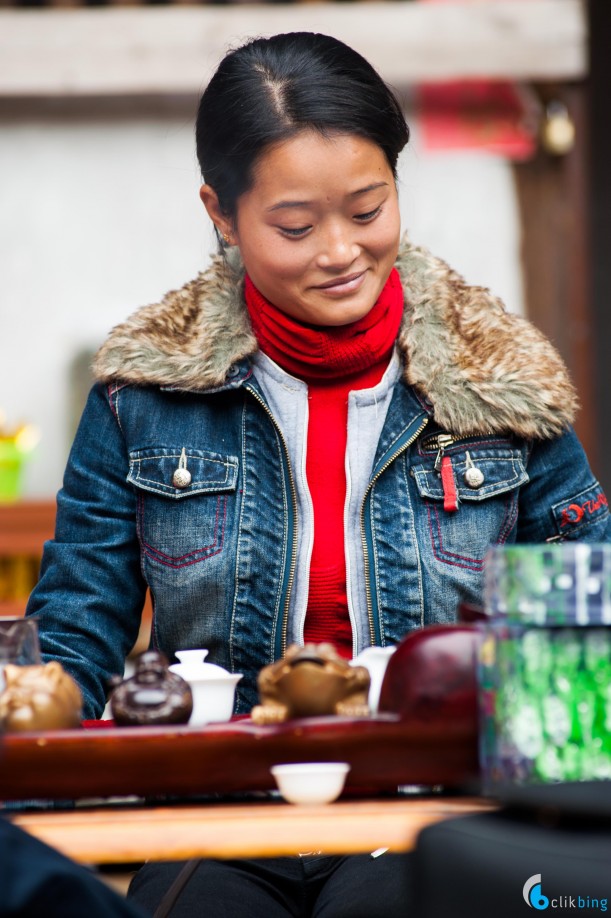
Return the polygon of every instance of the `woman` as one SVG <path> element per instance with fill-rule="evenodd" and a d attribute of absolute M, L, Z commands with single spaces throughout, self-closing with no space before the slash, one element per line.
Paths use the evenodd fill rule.
<path fill-rule="evenodd" d="M 116 328 L 95 359 L 96 380 L 70 458 L 58 505 L 57 539 L 46 547 L 41 579 L 28 610 L 38 615 L 43 653 L 60 660 L 82 686 L 87 717 L 102 714 L 106 685 L 135 641 L 146 586 L 154 597 L 153 641 L 170 656 L 181 647 L 208 647 L 210 660 L 243 674 L 235 710 L 246 713 L 256 701 L 256 674 L 292 642 L 331 640 L 346 658 L 370 644 L 393 645 L 414 627 L 453 620 L 458 600 L 481 601 L 483 557 L 490 543 L 568 539 L 605 540 L 610 530 L 607 504 L 570 426 L 577 400 L 560 358 L 543 336 L 480 288 L 470 288 L 441 261 L 401 239 L 395 165 L 409 134 L 396 99 L 365 59 L 335 39 L 304 32 L 256 40 L 227 55 L 200 100 L 196 140 L 204 183 L 200 195 L 222 241 L 222 254 L 204 274 Z M 371 881 L 372 862 L 320 858 L 314 873 L 329 899 L 310 902 L 303 914 L 404 914 L 404 883 L 394 861 L 385 856 Z M 252 881 L 235 865 L 231 886 L 248 915 L 296 914 L 280 894 L 282 867 Z M 253 905 L 255 885 L 265 904 Z"/>

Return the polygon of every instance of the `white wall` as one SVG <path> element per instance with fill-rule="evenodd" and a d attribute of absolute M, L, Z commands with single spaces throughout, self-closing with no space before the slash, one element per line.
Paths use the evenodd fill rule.
<path fill-rule="evenodd" d="M 204 267 L 215 242 L 197 194 L 199 182 L 190 118 L 164 116 L 148 120 L 30 119 L 4 117 L 0 123 L 0 405 L 12 425 L 24 419 L 40 427 L 42 442 L 26 468 L 24 496 L 51 496 L 59 488 L 70 439 L 69 369 L 77 351 L 98 346 L 108 330 L 139 305 L 158 300 L 166 290 L 182 284 Z M 472 282 L 491 287 L 513 310 L 522 311 L 518 222 L 510 169 L 504 161 L 484 154 L 428 154 L 422 150 L 416 125 L 412 125 L 412 140 L 401 161 L 400 186 L 403 223 L 414 241 L 432 248 Z"/>

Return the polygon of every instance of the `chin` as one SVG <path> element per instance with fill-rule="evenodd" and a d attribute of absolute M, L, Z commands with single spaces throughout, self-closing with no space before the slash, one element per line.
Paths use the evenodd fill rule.
<path fill-rule="evenodd" d="M 332 327 L 338 327 L 348 325 L 358 321 L 368 314 L 372 308 L 377 298 L 370 302 L 370 298 L 354 301 L 347 297 L 343 300 L 339 299 L 329 303 L 314 305 L 310 308 L 305 308 L 301 316 L 301 321 L 314 325 Z"/>
<path fill-rule="evenodd" d="M 326 324 L 334 326 L 344 326 L 357 322 L 366 316 L 372 310 L 375 300 L 370 303 L 350 305 L 347 304 L 343 309 L 339 303 L 337 309 L 333 314 L 328 317 Z"/>
<path fill-rule="evenodd" d="M 306 324 L 314 326 L 331 328 L 334 327 L 341 327 L 355 323 L 370 311 L 343 311 L 339 310 L 331 314 L 327 314 L 320 313 L 303 315 L 300 320 Z"/>

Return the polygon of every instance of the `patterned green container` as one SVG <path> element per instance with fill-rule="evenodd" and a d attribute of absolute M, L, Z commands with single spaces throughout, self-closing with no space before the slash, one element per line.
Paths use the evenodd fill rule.
<path fill-rule="evenodd" d="M 611 779 L 611 546 L 562 543 L 551 545 L 498 546 L 491 550 L 486 560 L 485 602 L 487 617 L 479 661 L 480 709 L 480 755 L 485 784 L 491 788 L 505 781 L 524 783 L 602 779 Z"/>

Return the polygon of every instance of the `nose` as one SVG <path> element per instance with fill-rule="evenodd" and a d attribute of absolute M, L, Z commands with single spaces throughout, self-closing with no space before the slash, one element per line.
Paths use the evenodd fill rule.
<path fill-rule="evenodd" d="M 360 249 L 353 235 L 352 227 L 344 225 L 343 221 L 339 223 L 334 223 L 325 228 L 322 238 L 321 249 L 318 258 L 319 266 L 325 269 L 337 271 L 342 270 L 351 265 L 359 255 Z"/>

